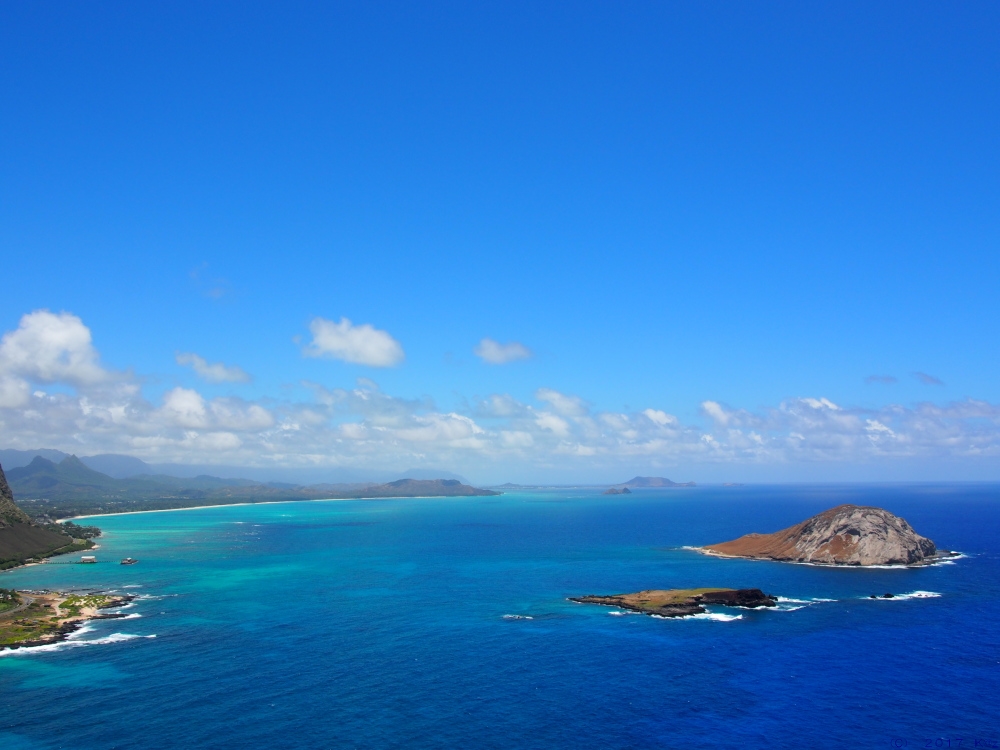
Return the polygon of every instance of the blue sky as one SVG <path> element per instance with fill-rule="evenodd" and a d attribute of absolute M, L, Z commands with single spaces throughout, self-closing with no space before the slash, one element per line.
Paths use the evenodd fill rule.
<path fill-rule="evenodd" d="M 82 454 L 110 451 L 192 463 L 391 469 L 438 466 L 484 481 L 619 481 L 635 473 L 663 473 L 683 480 L 1000 478 L 1000 386 L 996 329 L 1000 314 L 1000 8 L 995 3 L 527 4 L 410 4 L 194 3 L 5 5 L 0 11 L 0 226 L 4 287 L 0 310 L 0 425 L 3 447 L 54 447 Z M 483 340 L 522 346 L 513 362 L 489 363 L 475 353 Z"/>

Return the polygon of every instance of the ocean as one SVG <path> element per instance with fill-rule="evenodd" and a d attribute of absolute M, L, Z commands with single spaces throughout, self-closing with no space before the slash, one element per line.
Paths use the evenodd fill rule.
<path fill-rule="evenodd" d="M 126 619 L 94 621 L 64 644 L 0 653 L 0 748 L 7 750 L 142 748 L 919 748 L 1000 747 L 1000 485 L 754 486 L 635 491 L 632 496 L 604 496 L 594 489 L 508 492 L 500 497 L 300 502 L 99 517 L 103 532 L 97 565 L 47 564 L 0 573 L 0 588 L 113 589 L 138 595 Z M 846 502 L 876 505 L 903 516 L 922 534 L 964 556 L 948 564 L 916 569 L 846 569 L 713 558 L 684 548 L 786 527 L 824 509 Z M 569 596 L 708 586 L 758 588 L 783 598 L 775 611 L 711 608 L 708 616 L 671 621 L 566 601 Z M 116 564 L 125 555 L 140 559 L 134 567 Z M 902 595 L 888 601 L 867 598 L 887 592 Z"/>

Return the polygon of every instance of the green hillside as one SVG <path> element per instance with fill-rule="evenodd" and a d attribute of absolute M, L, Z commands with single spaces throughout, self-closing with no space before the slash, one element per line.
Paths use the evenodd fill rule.
<path fill-rule="evenodd" d="M 84 549 L 90 546 L 89 542 L 75 544 L 73 538 L 68 535 L 50 527 L 44 527 L 31 523 L 29 517 L 14 501 L 13 494 L 2 468 L 0 466 L 0 569 L 16 566 L 31 558 L 48 556 L 58 551 L 72 551 L 76 549 Z"/>
<path fill-rule="evenodd" d="M 74 456 L 68 456 L 57 463 L 38 456 L 30 464 L 11 470 L 8 475 L 21 504 L 32 517 L 50 520 L 85 515 L 194 507 L 209 505 L 339 498 L 374 498 L 433 496 L 471 496 L 497 494 L 490 491 L 474 488 L 452 479 L 419 480 L 406 479 L 384 484 L 366 484 L 358 486 L 266 484 L 244 479 L 231 479 L 202 475 L 192 478 L 180 478 L 161 475 L 145 475 L 116 479 L 89 468 Z"/>

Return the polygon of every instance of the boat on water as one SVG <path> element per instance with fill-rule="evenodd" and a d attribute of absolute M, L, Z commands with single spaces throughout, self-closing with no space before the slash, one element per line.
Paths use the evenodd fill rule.
<path fill-rule="evenodd" d="M 130 557 L 126 557 L 120 561 L 120 565 L 130 565 L 135 564 L 139 561 Z"/>

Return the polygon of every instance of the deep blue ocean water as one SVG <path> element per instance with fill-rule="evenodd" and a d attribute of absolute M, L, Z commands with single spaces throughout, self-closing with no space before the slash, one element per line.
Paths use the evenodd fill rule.
<path fill-rule="evenodd" d="M 142 595 L 128 611 L 142 617 L 96 622 L 66 645 L 0 655 L 0 749 L 11 750 L 126 748 L 443 748 L 948 747 L 1000 741 L 1000 488 L 996 485 L 919 485 L 911 486 L 793 486 L 641 491 L 627 497 L 606 497 L 593 490 L 521 492 L 490 498 L 304 502 L 102 517 L 101 560 L 139 557 L 138 566 L 46 564 L 0 574 L 0 586 L 26 588 L 115 588 Z M 842 502 L 879 505 L 899 514 L 939 545 L 967 555 L 953 564 L 919 569 L 840 569 L 711 558 L 682 548 L 778 529 Z M 659 619 L 566 601 L 573 595 L 698 586 L 758 587 L 791 600 L 780 611 L 714 610 L 740 619 Z M 930 592 L 941 595 L 872 602 L 868 594 Z"/>

